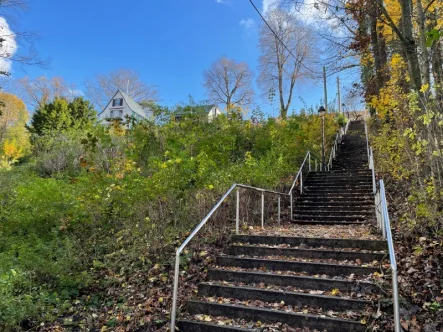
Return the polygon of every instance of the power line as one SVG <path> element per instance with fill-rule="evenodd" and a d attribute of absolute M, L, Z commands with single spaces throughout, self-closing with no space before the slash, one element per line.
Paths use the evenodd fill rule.
<path fill-rule="evenodd" d="M 249 1 L 263 21 L 276 38 L 283 46 L 296 61 L 303 67 L 312 73 L 317 74 L 319 74 L 314 72 L 314 71 L 303 64 L 301 60 L 300 62 L 295 55 L 292 52 L 281 39 L 272 28 L 265 18 L 263 16 L 256 6 L 252 0 L 249 0 Z"/>

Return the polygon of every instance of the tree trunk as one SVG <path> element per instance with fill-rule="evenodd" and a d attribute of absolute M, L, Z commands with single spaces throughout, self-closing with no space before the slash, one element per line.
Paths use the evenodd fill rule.
<path fill-rule="evenodd" d="M 378 44 L 380 56 L 380 64 L 382 71 L 383 80 L 383 84 L 390 80 L 390 76 L 388 64 L 388 58 L 387 53 L 386 40 L 382 32 L 379 32 L 378 37 Z"/>
<path fill-rule="evenodd" d="M 370 20 L 370 28 L 371 46 L 374 59 L 374 67 L 376 80 L 376 86 L 377 96 L 383 85 L 383 79 L 381 63 L 379 44 L 377 30 L 377 8 L 376 3 L 370 2 L 369 7 L 370 12 L 369 16 Z"/>
<path fill-rule="evenodd" d="M 403 47 L 407 57 L 409 71 L 412 88 L 416 91 L 419 92 L 422 86 L 421 71 L 416 44 L 413 33 L 412 10 L 412 0 L 402 0 L 400 1 L 402 16 L 402 35 L 403 35 L 401 39 Z"/>
<path fill-rule="evenodd" d="M 432 46 L 431 52 L 432 60 L 432 69 L 434 81 L 436 86 L 435 91 L 436 99 L 438 103 L 440 110 L 443 106 L 443 69 L 442 50 L 440 41 L 435 41 Z"/>
<path fill-rule="evenodd" d="M 422 0 L 416 0 L 417 14 L 417 18 L 419 33 L 419 40 L 421 52 L 422 64 L 423 84 L 431 84 L 431 79 L 429 55 L 428 50 L 426 44 L 426 19 L 422 3 Z"/>

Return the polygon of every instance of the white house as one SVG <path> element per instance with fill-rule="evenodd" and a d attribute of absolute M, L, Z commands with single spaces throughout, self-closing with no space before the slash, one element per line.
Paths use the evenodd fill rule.
<path fill-rule="evenodd" d="M 200 117 L 205 118 L 210 122 L 218 116 L 222 114 L 222 112 L 218 106 L 219 105 L 202 105 L 196 106 L 178 107 L 174 113 L 175 120 L 180 121 L 184 116 L 191 115 Z"/>
<path fill-rule="evenodd" d="M 148 108 L 144 108 L 136 102 L 130 97 L 126 94 L 119 90 L 118 90 L 107 105 L 102 112 L 98 114 L 99 121 L 103 123 L 107 123 L 107 119 L 120 119 L 125 120 L 127 116 L 133 117 L 137 120 L 142 120 L 146 119 L 151 120 L 153 119 L 153 114 L 152 110 Z"/>

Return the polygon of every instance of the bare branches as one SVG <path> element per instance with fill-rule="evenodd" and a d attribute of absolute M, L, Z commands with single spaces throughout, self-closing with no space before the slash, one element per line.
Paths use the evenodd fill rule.
<path fill-rule="evenodd" d="M 118 89 L 127 94 L 137 102 L 151 102 L 157 100 L 157 91 L 155 86 L 149 85 L 142 81 L 138 72 L 128 69 L 119 69 L 106 74 L 98 74 L 92 79 L 86 82 L 86 95 L 96 106 L 100 110 L 104 109 L 109 101 Z"/>
<path fill-rule="evenodd" d="M 210 68 L 204 72 L 204 86 L 208 93 L 209 98 L 216 103 L 224 104 L 228 110 L 235 105 L 247 105 L 251 103 L 254 93 L 252 87 L 252 80 L 253 74 L 246 63 L 238 63 L 231 59 L 225 58 L 221 58 L 212 64 Z"/>
<path fill-rule="evenodd" d="M 302 77 L 309 76 L 312 71 L 308 65 L 312 64 L 314 57 L 313 46 L 315 38 L 311 31 L 307 26 L 296 20 L 294 16 L 282 10 L 275 10 L 268 14 L 268 24 L 271 28 L 267 26 L 263 26 L 261 30 L 260 43 L 261 54 L 260 61 L 260 68 L 259 85 L 264 95 L 268 94 L 271 89 L 276 89 L 278 92 L 278 98 L 280 102 L 280 113 L 282 117 L 286 117 L 289 108 L 292 101 L 292 96 L 295 85 Z"/>
<path fill-rule="evenodd" d="M 27 77 L 11 82 L 6 87 L 7 90 L 15 93 L 28 105 L 32 108 L 36 109 L 39 105 L 49 103 L 55 98 L 61 98 L 72 99 L 76 96 L 77 92 L 75 85 L 67 82 L 61 77 L 55 77 L 49 78 L 42 76 L 32 79 Z"/>

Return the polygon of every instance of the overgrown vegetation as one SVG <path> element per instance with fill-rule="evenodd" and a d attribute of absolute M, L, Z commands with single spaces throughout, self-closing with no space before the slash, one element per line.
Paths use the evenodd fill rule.
<path fill-rule="evenodd" d="M 170 258 L 170 251 L 180 237 L 199 221 L 227 188 L 234 182 L 272 188 L 287 184 L 307 150 L 318 151 L 320 140 L 320 118 L 311 114 L 292 116 L 287 119 L 256 122 L 231 119 L 221 115 L 211 122 L 191 116 L 179 122 L 170 120 L 168 109 L 158 108 L 156 112 L 159 124 L 144 122 L 131 125 L 131 129 L 117 122 L 109 128 L 100 125 L 79 127 L 74 125 L 63 131 L 54 126 L 33 137 L 32 154 L 11 169 L 0 171 L 0 296 L 0 326 L 3 330 L 34 327 L 40 322 L 49 321 L 73 309 L 73 305 L 86 293 L 89 299 L 81 305 L 94 306 L 95 291 L 118 277 L 139 270 L 149 271 L 157 264 L 167 264 Z M 338 128 L 336 118 L 332 115 L 327 118 L 327 135 L 331 138 Z M 227 223 L 223 216 L 218 216 L 217 223 Z M 108 277 L 101 281 L 103 270 Z"/>

